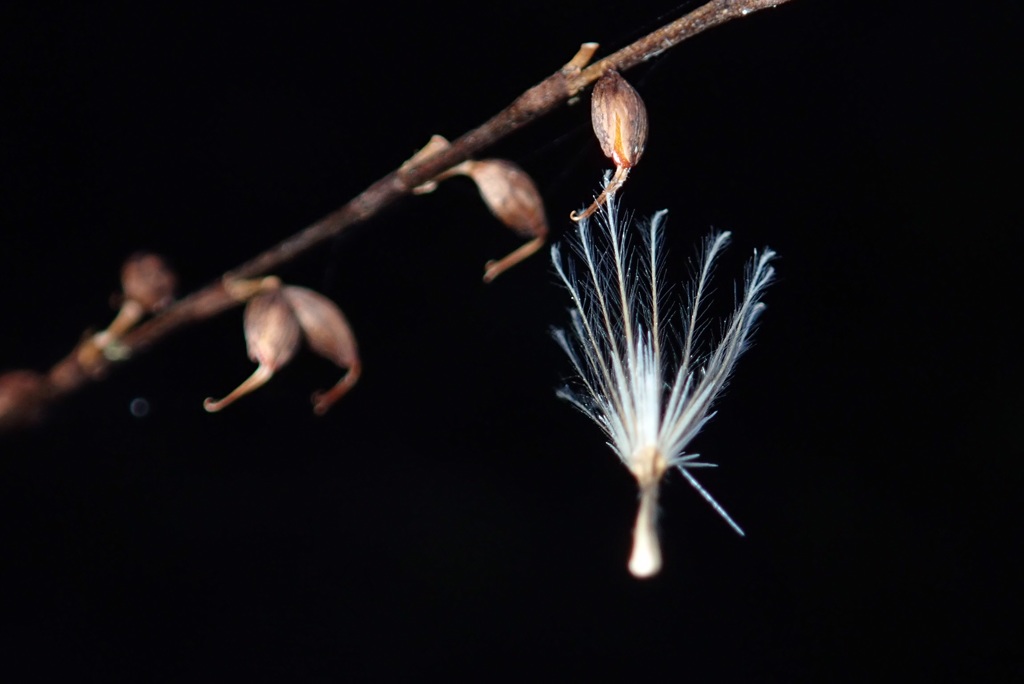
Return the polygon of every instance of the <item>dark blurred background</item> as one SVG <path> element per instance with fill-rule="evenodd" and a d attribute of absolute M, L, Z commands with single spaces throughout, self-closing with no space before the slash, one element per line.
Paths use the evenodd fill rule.
<path fill-rule="evenodd" d="M 0 438 L 0 670 L 5 681 L 49 680 L 57 673 L 107 681 L 201 681 L 243 676 L 289 681 L 580 676 L 713 682 L 1024 681 L 1020 315 L 1021 4 L 794 2 L 715 29 L 628 73 L 650 110 L 650 142 L 621 199 L 640 216 L 667 207 L 670 266 L 681 276 L 698 240 L 712 228 L 733 230 L 734 245 L 718 269 L 718 294 L 728 301 L 750 251 L 768 244 L 782 255 L 760 328 L 713 420 L 691 446 L 721 467 L 701 480 L 749 533 L 738 538 L 679 476 L 668 478 L 662 498 L 663 573 L 639 582 L 625 570 L 636 503 L 634 483 L 592 424 L 553 394 L 570 369 L 548 334 L 570 303 L 542 254 L 484 287 L 482 265 L 519 244 L 487 211 L 467 179 L 396 205 L 278 274 L 337 300 L 356 330 L 366 369 L 358 387 L 323 419 L 312 416 L 307 395 L 336 381 L 337 370 L 306 352 L 263 389 L 217 416 L 202 411 L 203 397 L 222 395 L 249 374 L 238 310 L 183 332 L 60 406 L 41 429 Z M 106 325 L 122 259 L 141 247 L 167 256 L 188 292 L 335 208 L 406 159 L 435 132 L 453 137 L 480 123 L 593 39 L 606 55 L 695 4 L 527 1 L 502 5 L 456 2 L 272 10 L 3 4 L 0 13 L 0 368 L 49 368 L 88 329 Z M 590 199 L 607 165 L 591 135 L 586 99 L 505 140 L 491 152 L 522 164 L 542 189 L 556 239 L 568 228 L 567 213 Z M 138 398 L 150 407 L 142 418 L 129 411 Z"/>

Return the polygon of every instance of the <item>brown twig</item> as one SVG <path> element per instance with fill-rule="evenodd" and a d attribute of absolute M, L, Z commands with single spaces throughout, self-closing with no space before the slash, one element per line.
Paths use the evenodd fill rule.
<path fill-rule="evenodd" d="M 586 67 L 597 45 L 585 43 L 574 58 L 553 74 L 523 93 L 507 107 L 482 125 L 468 132 L 443 149 L 413 164 L 407 163 L 375 182 L 345 205 L 242 265 L 228 272 L 219 280 L 185 297 L 122 337 L 116 345 L 116 354 L 100 353 L 88 346 L 94 341 L 85 340 L 70 354 L 54 366 L 45 379 L 45 388 L 24 396 L 48 404 L 79 389 L 90 381 L 103 377 L 110 366 L 149 348 L 173 331 L 209 318 L 240 303 L 225 285 L 236 280 L 264 276 L 338 234 L 347 227 L 366 220 L 413 190 L 568 101 L 610 69 L 625 71 L 710 28 L 759 10 L 783 4 L 790 0 L 712 0 L 689 14 L 658 29 L 626 47 Z M 21 406 L 19 396 L 4 397 L 4 387 L 0 385 L 0 428 L 17 426 L 19 414 L 38 415 L 38 406 Z"/>

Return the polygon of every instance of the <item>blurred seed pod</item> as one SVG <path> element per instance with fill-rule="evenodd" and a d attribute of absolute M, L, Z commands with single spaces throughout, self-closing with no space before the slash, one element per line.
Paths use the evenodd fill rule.
<path fill-rule="evenodd" d="M 122 287 L 125 299 L 138 302 L 147 313 L 154 313 L 166 307 L 173 301 L 177 280 L 176 276 L 159 255 L 139 252 L 129 257 L 123 265 L 121 275 Z"/>
<path fill-rule="evenodd" d="M 204 401 L 204 408 L 210 412 L 216 412 L 265 384 L 275 373 L 293 358 L 300 344 L 300 326 L 295 314 L 279 288 L 255 295 L 246 306 L 244 317 L 244 332 L 250 359 L 259 364 L 255 372 L 233 391 L 221 400 L 209 398 Z"/>
<path fill-rule="evenodd" d="M 93 336 L 91 345 L 82 348 L 79 361 L 86 367 L 92 366 L 101 355 L 111 359 L 117 359 L 115 342 L 136 325 L 145 315 L 158 312 L 173 302 L 177 278 L 160 256 L 152 253 L 139 252 L 129 257 L 122 266 L 121 274 L 122 292 L 120 308 L 116 317 L 107 328 Z"/>
<path fill-rule="evenodd" d="M 639 162 L 645 148 L 648 132 L 648 119 L 645 105 L 636 90 L 615 70 L 608 70 L 596 83 L 593 89 L 591 114 L 594 132 L 605 155 L 612 160 L 616 167 L 614 175 L 591 206 L 581 213 L 572 212 L 570 216 L 575 221 L 589 217 L 612 195 L 617 192 L 628 176 L 629 170 Z"/>
<path fill-rule="evenodd" d="M 288 286 L 282 289 L 283 296 L 290 306 L 310 348 L 316 353 L 326 358 L 347 371 L 334 387 L 328 390 L 315 392 L 312 396 L 315 414 L 322 415 L 354 386 L 361 372 L 361 367 L 356 339 L 348 322 L 336 304 L 327 297 L 309 289 L 296 286 Z"/>
<path fill-rule="evenodd" d="M 244 329 L 248 352 L 250 359 L 275 371 L 287 364 L 294 356 L 299 347 L 300 337 L 300 329 L 296 318 L 281 290 L 277 289 L 256 295 L 247 304 L 244 317 Z"/>
<path fill-rule="evenodd" d="M 49 390 L 46 378 L 40 374 L 29 370 L 16 370 L 0 374 L 0 433 L 32 426 L 42 422 L 48 401 Z"/>
<path fill-rule="evenodd" d="M 502 259 L 489 261 L 485 267 L 484 281 L 489 282 L 505 271 L 536 252 L 544 245 L 549 231 L 542 198 L 533 180 L 522 168 L 510 161 L 498 159 L 488 159 L 477 161 L 468 161 L 457 167 L 458 172 L 469 176 L 476 184 L 483 200 L 494 216 L 520 236 L 532 239 Z"/>

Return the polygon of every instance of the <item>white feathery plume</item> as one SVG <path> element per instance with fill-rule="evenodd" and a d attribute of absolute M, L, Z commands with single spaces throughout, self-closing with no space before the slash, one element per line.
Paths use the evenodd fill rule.
<path fill-rule="evenodd" d="M 641 492 L 629 570 L 637 577 L 651 577 L 661 569 L 661 554 L 655 525 L 659 480 L 670 469 L 675 467 L 739 535 L 744 532 L 693 476 L 689 469 L 715 466 L 685 452 L 688 444 L 709 418 L 714 400 L 725 386 L 736 361 L 746 347 L 756 320 L 764 307 L 761 297 L 774 275 L 772 250 L 755 251 L 746 271 L 743 291 L 734 311 L 725 321 L 721 338 L 713 348 L 702 347 L 701 307 L 708 292 L 713 262 L 729 241 L 729 232 L 714 233 L 707 238 L 679 318 L 665 314 L 661 278 L 662 228 L 667 211 L 660 211 L 641 229 L 643 240 L 638 246 L 619 223 L 616 203 L 612 197 L 599 213 L 597 231 L 588 220 L 581 220 L 569 240 L 572 256 L 565 258 L 558 244 L 551 249 L 554 265 L 574 301 L 569 329 L 555 331 L 555 338 L 568 355 L 577 374 L 576 382 L 558 393 L 597 423 L 609 438 L 609 445 L 635 476 Z"/>

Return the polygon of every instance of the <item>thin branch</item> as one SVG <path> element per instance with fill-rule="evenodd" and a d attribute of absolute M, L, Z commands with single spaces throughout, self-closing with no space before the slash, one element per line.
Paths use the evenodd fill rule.
<path fill-rule="evenodd" d="M 759 10 L 783 4 L 790 0 L 712 0 L 689 14 L 658 29 L 619 51 L 585 67 L 597 45 L 587 43 L 569 63 L 516 98 L 510 105 L 479 127 L 466 133 L 446 148 L 413 164 L 405 164 L 377 181 L 340 208 L 247 262 L 229 271 L 219 280 L 183 298 L 121 338 L 116 346 L 116 359 L 87 348 L 91 342 L 86 340 L 52 368 L 46 380 L 45 401 L 51 403 L 104 376 L 109 368 L 149 348 L 174 331 L 209 318 L 240 303 L 223 284 L 238 279 L 260 277 L 271 273 L 351 226 L 369 219 L 416 188 L 567 102 L 610 69 L 625 71 L 710 28 Z M 4 413 L 16 413 L 19 407 L 0 402 L 0 427 L 4 426 Z"/>

